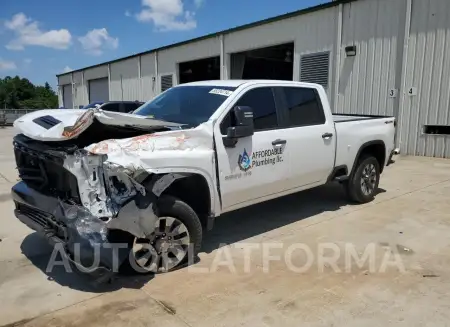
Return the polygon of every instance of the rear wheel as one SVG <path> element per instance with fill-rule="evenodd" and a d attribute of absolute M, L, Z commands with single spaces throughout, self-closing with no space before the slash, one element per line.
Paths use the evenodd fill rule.
<path fill-rule="evenodd" d="M 355 171 L 352 175 L 350 179 L 346 184 L 347 193 L 352 201 L 360 203 L 367 203 L 373 200 L 376 193 L 378 189 L 380 178 L 380 166 L 376 158 L 372 156 L 363 156 L 359 161 Z"/>
<path fill-rule="evenodd" d="M 155 226 L 155 231 L 151 237 L 147 238 L 135 238 L 130 256 L 130 262 L 133 269 L 139 273 L 145 273 L 152 272 L 154 273 L 171 271 L 181 266 L 187 262 L 190 256 L 194 257 L 200 249 L 202 238 L 202 228 L 200 220 L 194 210 L 184 202 L 172 196 L 162 196 L 158 201 L 158 219 Z"/>

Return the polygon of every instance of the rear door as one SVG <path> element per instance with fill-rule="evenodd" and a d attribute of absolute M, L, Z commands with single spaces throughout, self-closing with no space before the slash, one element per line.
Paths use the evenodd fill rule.
<path fill-rule="evenodd" d="M 334 168 L 335 156 L 336 138 L 334 124 L 332 117 L 327 117 L 321 102 L 318 90 L 314 88 L 290 86 L 291 87 L 279 87 L 275 89 L 280 98 L 283 109 L 283 121 L 282 126 L 287 143 L 290 147 L 288 154 L 290 177 L 287 184 L 288 188 L 306 187 L 324 183 Z"/>
<path fill-rule="evenodd" d="M 259 86 L 244 90 L 237 100 L 231 104 L 228 113 L 215 124 L 215 139 L 219 172 L 219 178 L 223 212 L 263 201 L 284 190 L 284 183 L 287 176 L 288 162 L 285 158 L 286 145 L 284 131 L 280 129 L 280 117 L 275 100 L 273 88 Z M 233 113 L 232 109 L 236 106 L 249 106 L 253 108 L 255 132 L 253 136 L 238 139 L 236 147 L 225 147 L 223 140 L 227 133 L 227 128 L 233 125 Z"/>

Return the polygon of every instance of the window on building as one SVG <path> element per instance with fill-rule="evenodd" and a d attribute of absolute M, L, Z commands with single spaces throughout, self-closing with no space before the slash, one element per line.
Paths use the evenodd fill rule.
<path fill-rule="evenodd" d="M 289 120 L 288 121 L 289 126 L 298 126 L 319 125 L 325 123 L 325 115 L 319 99 L 315 89 L 309 88 L 290 87 L 288 88 L 282 88 L 284 92 L 288 113 Z"/>
<path fill-rule="evenodd" d="M 329 79 L 330 59 L 330 52 L 321 53 L 304 55 L 301 57 L 300 68 L 301 69 L 300 80 L 303 82 L 315 83 L 321 85 L 325 88 L 328 88 Z"/>
<path fill-rule="evenodd" d="M 450 125 L 425 125 L 424 124 L 423 129 L 424 134 L 439 135 L 450 135 Z"/>

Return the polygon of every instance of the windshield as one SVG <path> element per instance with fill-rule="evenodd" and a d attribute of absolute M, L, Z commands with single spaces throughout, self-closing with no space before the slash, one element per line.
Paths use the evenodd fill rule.
<path fill-rule="evenodd" d="M 146 103 L 136 110 L 134 114 L 148 117 L 149 118 L 183 124 L 185 128 L 192 128 L 197 126 L 202 123 L 207 121 L 211 116 L 232 93 L 236 89 L 235 87 L 201 86 L 182 86 L 169 89 L 154 99 Z"/>

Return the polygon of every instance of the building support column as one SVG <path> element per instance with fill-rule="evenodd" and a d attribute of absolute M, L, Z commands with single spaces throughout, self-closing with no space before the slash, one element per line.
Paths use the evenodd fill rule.
<path fill-rule="evenodd" d="M 339 101 L 339 92 L 341 69 L 342 44 L 343 22 L 343 4 L 339 4 L 338 9 L 337 29 L 336 41 L 334 51 L 335 55 L 333 56 L 335 57 L 333 77 L 334 83 L 330 98 L 331 100 L 331 108 L 337 108 Z"/>
<path fill-rule="evenodd" d="M 400 89 L 398 93 L 398 104 L 397 108 L 394 107 L 395 112 L 394 112 L 397 122 L 396 136 L 395 141 L 396 146 L 401 148 L 402 141 L 403 118 L 404 114 L 406 105 L 405 103 L 408 97 L 406 93 L 406 79 L 408 63 L 408 55 L 410 34 L 411 30 L 412 8 L 412 0 L 406 0 L 406 15 L 405 20 L 404 39 L 402 51 L 402 55 L 400 85 Z"/>
<path fill-rule="evenodd" d="M 139 99 L 134 99 L 136 100 L 143 101 L 143 89 L 142 84 L 141 67 L 141 56 L 138 56 L 138 88 L 139 86 L 138 95 Z"/>
<path fill-rule="evenodd" d="M 220 79 L 223 80 L 227 79 L 226 66 L 225 53 L 224 36 L 222 33 L 220 36 Z"/>
<path fill-rule="evenodd" d="M 153 82 L 154 94 L 155 96 L 161 93 L 159 86 L 159 80 L 158 63 L 158 52 L 155 52 L 155 79 Z"/>
<path fill-rule="evenodd" d="M 112 97 L 111 84 L 111 68 L 109 63 L 108 65 L 108 93 L 109 91 L 108 98 L 110 102 Z"/>

